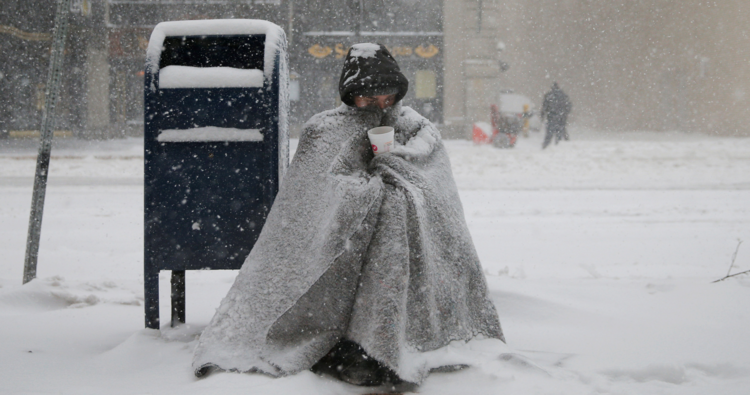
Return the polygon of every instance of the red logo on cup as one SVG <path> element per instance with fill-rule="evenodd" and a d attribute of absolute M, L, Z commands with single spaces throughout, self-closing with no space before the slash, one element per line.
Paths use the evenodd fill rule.
<path fill-rule="evenodd" d="M 377 152 L 378 149 L 376 145 L 373 144 L 372 146 L 372 150 L 375 152 Z"/>

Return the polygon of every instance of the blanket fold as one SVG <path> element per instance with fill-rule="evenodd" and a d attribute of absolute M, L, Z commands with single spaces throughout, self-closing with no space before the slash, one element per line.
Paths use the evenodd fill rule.
<path fill-rule="evenodd" d="M 487 293 L 485 279 L 466 224 L 448 158 L 436 127 L 408 107 L 395 106 L 383 113 L 342 106 L 315 116 L 306 124 L 294 158 L 260 236 L 233 285 L 197 344 L 193 364 L 195 369 L 208 365 L 244 372 L 257 371 L 276 376 L 296 373 L 308 369 L 343 337 L 359 343 L 367 353 L 395 371 L 404 380 L 419 384 L 430 370 L 451 362 L 443 357 L 435 367 L 425 355 L 458 340 L 466 342 L 476 337 L 503 340 L 499 320 Z M 393 152 L 373 157 L 365 131 L 382 124 L 395 127 L 398 145 Z"/>

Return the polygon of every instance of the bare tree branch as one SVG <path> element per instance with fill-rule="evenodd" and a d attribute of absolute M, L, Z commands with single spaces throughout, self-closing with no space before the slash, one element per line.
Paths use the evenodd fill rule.
<path fill-rule="evenodd" d="M 736 259 L 739 247 L 741 245 L 742 241 L 741 239 L 738 239 L 738 243 L 734 253 L 732 259 L 729 269 L 727 273 L 723 278 L 714 281 L 711 283 L 714 283 L 722 281 L 728 278 L 747 273 L 750 273 L 750 270 L 748 270 L 730 275 L 732 269 Z"/>
<path fill-rule="evenodd" d="M 750 273 L 750 270 L 746 270 L 746 271 L 741 272 L 730 275 L 728 275 L 718 280 L 713 281 L 712 283 L 716 283 L 717 282 L 722 281 L 729 278 L 740 275 Z"/>

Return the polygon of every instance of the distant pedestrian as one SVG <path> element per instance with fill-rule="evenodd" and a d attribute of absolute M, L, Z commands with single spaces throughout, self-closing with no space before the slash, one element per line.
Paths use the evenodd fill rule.
<path fill-rule="evenodd" d="M 547 119 L 546 133 L 542 148 L 546 148 L 550 143 L 554 137 L 556 145 L 561 139 L 569 140 L 569 137 L 566 128 L 567 118 L 572 108 L 572 104 L 569 98 L 555 81 L 550 91 L 545 94 L 541 111 L 541 119 Z"/>

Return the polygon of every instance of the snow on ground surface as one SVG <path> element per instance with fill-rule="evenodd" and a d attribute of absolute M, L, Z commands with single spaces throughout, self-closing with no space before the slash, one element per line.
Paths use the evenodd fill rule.
<path fill-rule="evenodd" d="M 572 140 L 542 151 L 540 133 L 519 139 L 516 149 L 501 150 L 464 141 L 446 141 L 467 217 L 513 356 L 498 356 L 497 361 L 454 373 L 432 374 L 418 392 L 428 394 L 747 394 L 750 387 L 750 309 L 750 275 L 738 276 L 719 283 L 710 283 L 726 274 L 739 238 L 743 240 L 732 273 L 750 269 L 750 139 L 712 137 L 698 134 L 632 132 L 618 135 L 572 130 Z M 142 143 L 138 138 L 103 142 L 57 141 L 53 149 L 39 260 L 39 279 L 20 286 L 37 145 L 35 141 L 0 141 L 0 317 L 0 393 L 111 394 L 285 394 L 361 394 L 369 391 L 305 373 L 279 380 L 252 374 L 215 374 L 200 380 L 194 378 L 190 366 L 195 340 L 233 281 L 235 271 L 187 272 L 187 325 L 169 328 L 169 272 L 161 275 L 161 331 L 143 329 L 143 230 Z"/>

